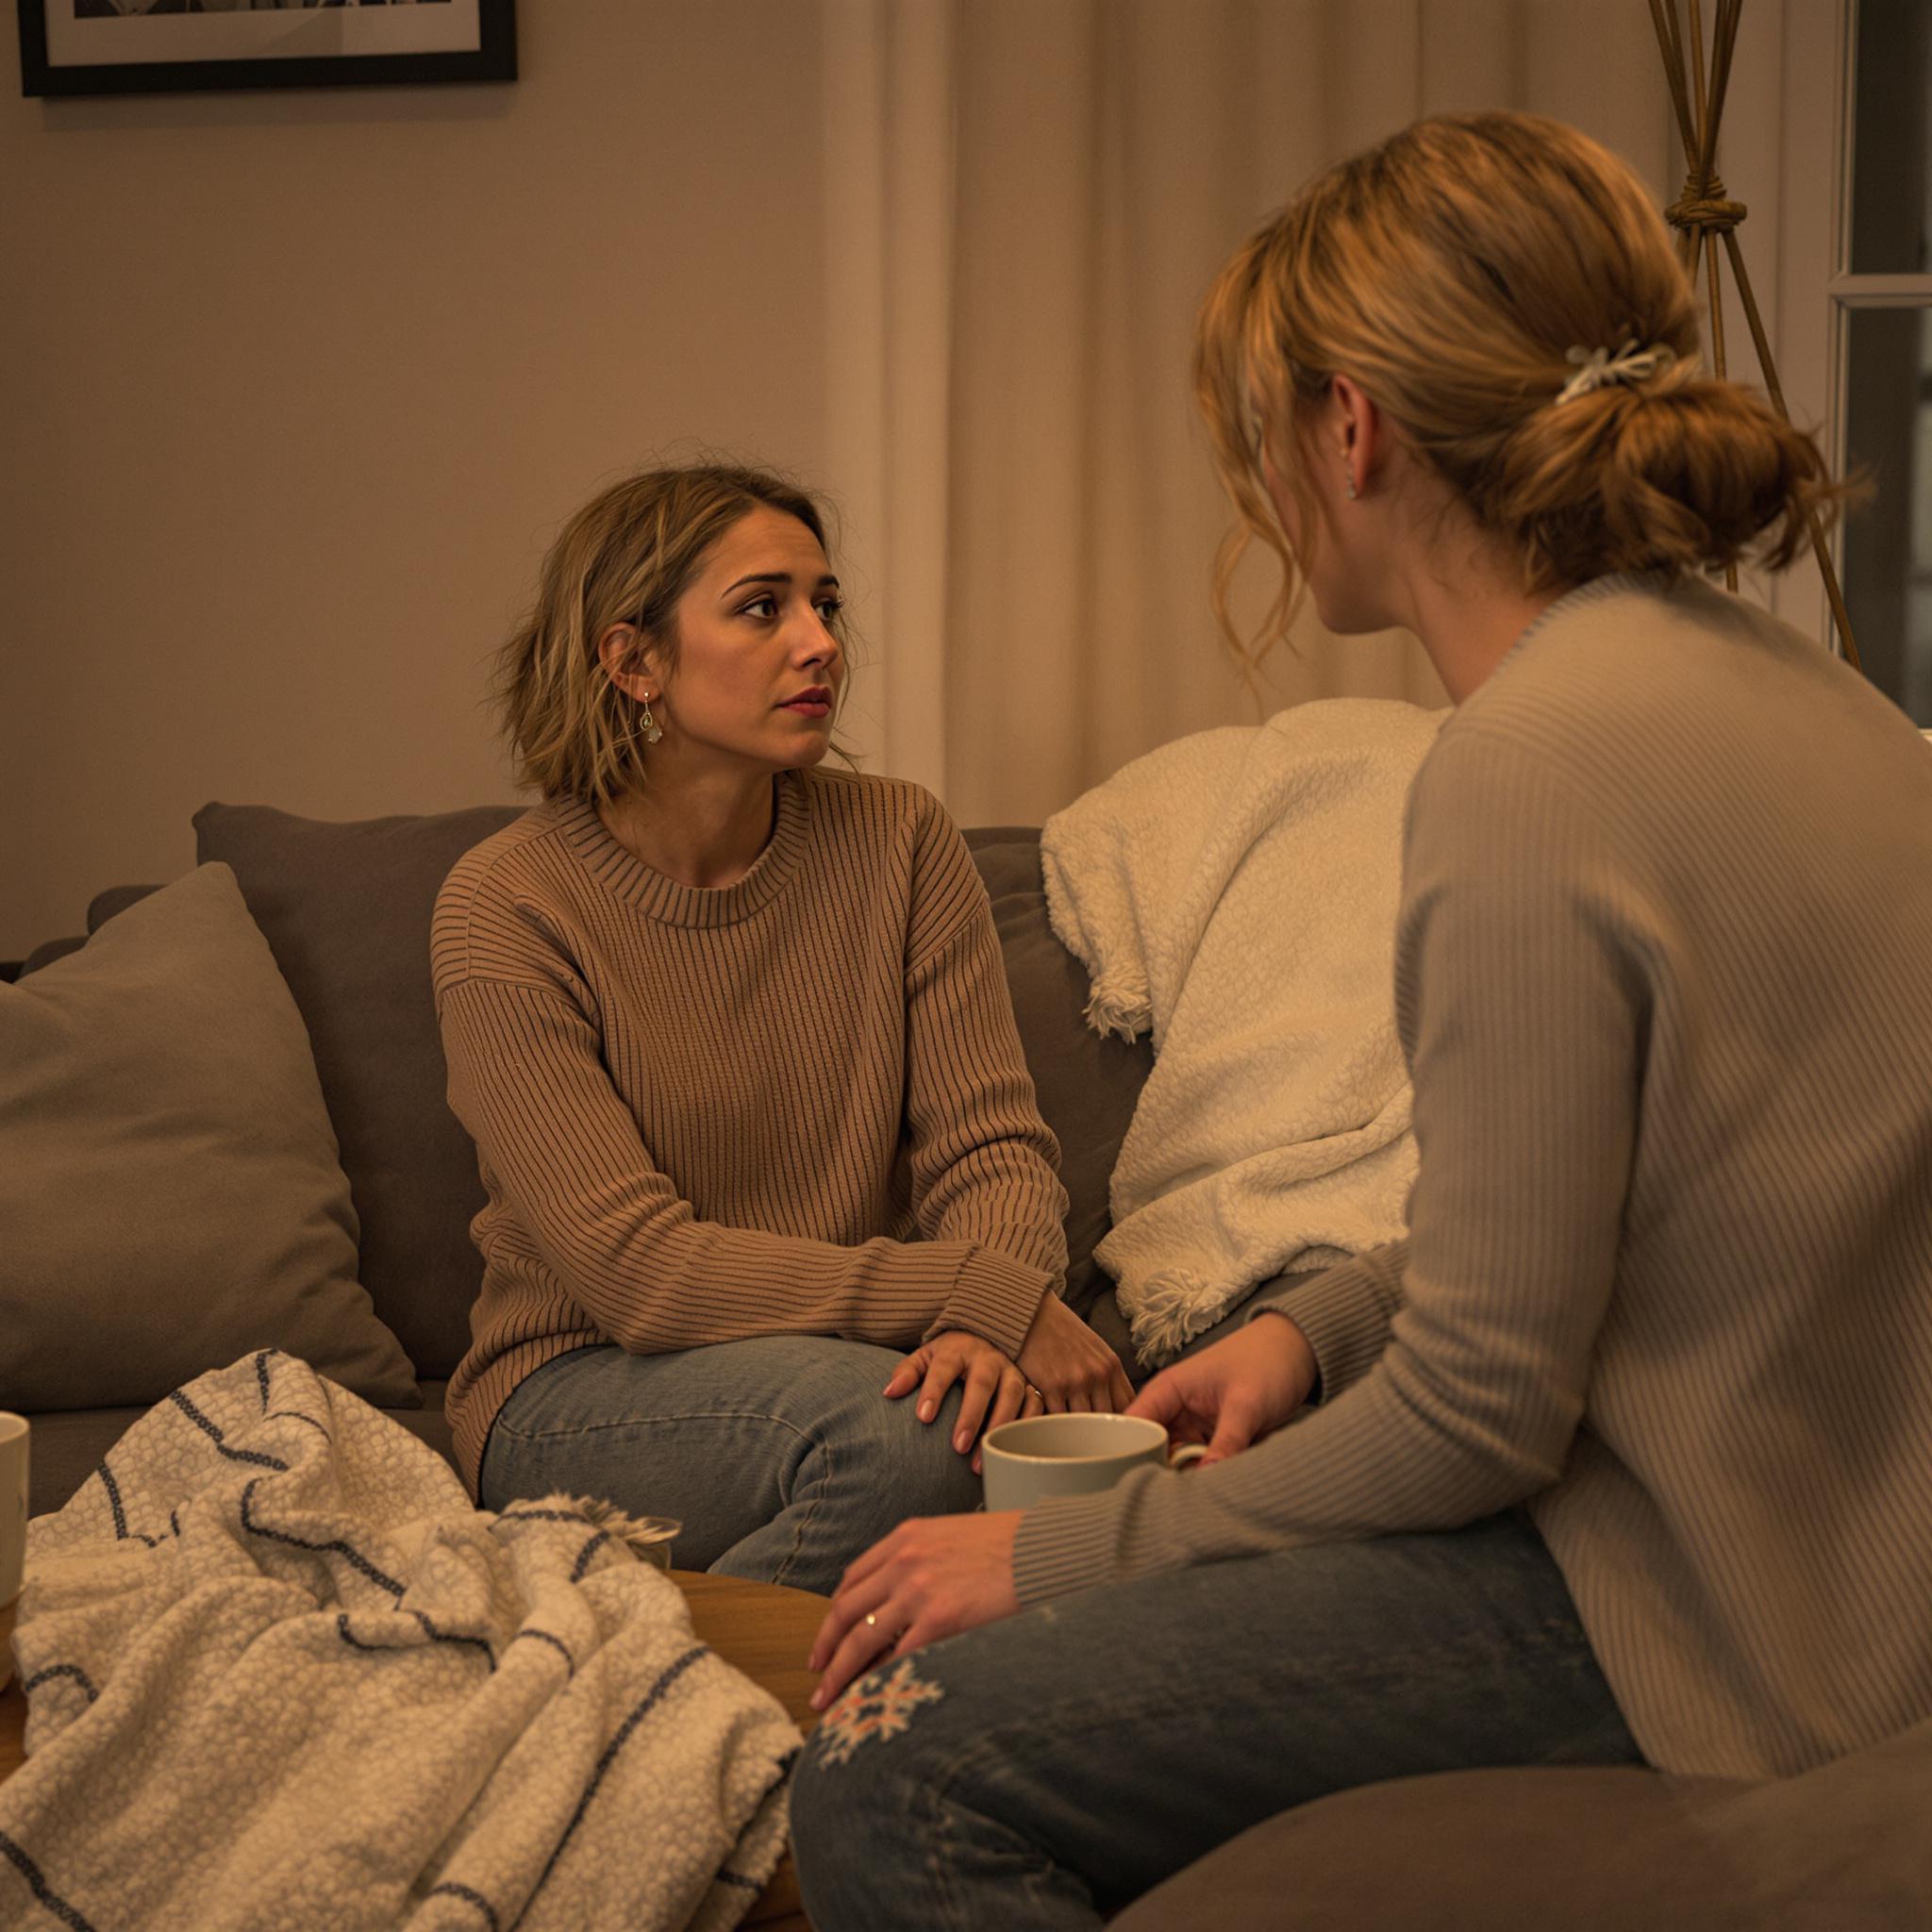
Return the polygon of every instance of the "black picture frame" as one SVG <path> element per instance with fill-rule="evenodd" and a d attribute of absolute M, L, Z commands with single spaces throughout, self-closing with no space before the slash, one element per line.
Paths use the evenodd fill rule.
<path fill-rule="evenodd" d="M 256 89 L 513 81 L 518 77 L 513 0 L 475 0 L 476 43 L 455 50 L 286 56 L 242 55 L 219 58 L 150 58 L 117 61 L 56 61 L 49 58 L 48 8 L 66 8 L 65 22 L 74 20 L 75 0 L 18 0 L 23 95 L 51 97 Z M 204 17 L 212 26 L 239 16 L 217 14 Z M 341 12 L 344 8 L 325 4 L 302 10 Z"/>

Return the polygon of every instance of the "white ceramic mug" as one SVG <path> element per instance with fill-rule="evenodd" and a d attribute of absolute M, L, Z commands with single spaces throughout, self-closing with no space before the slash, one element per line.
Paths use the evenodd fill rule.
<path fill-rule="evenodd" d="M 1040 1416 L 1008 1422 L 987 1432 L 982 1443 L 985 1499 L 988 1510 L 1024 1508 L 1049 1497 L 1092 1493 L 1108 1489 L 1131 1470 L 1144 1463 L 1183 1468 L 1206 1453 L 1198 1443 L 1170 1448 L 1165 1427 L 1150 1419 L 1109 1413 L 1070 1413 Z"/>
<path fill-rule="evenodd" d="M 29 1426 L 25 1417 L 0 1410 L 0 1689 L 9 1681 L 13 1668 L 10 1640 L 15 1602 L 22 1587 L 27 1514 Z"/>

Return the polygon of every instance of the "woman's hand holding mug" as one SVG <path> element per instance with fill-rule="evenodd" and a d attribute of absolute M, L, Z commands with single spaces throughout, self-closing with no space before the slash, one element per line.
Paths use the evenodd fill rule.
<path fill-rule="evenodd" d="M 1318 1376 L 1317 1359 L 1302 1329 L 1289 1317 L 1265 1309 L 1230 1337 L 1192 1357 L 1184 1357 L 1148 1382 L 1125 1411 L 1162 1424 L 1174 1442 L 1206 1444 L 1202 1463 L 1218 1461 L 1237 1454 L 1289 1420 L 1307 1399 Z"/>

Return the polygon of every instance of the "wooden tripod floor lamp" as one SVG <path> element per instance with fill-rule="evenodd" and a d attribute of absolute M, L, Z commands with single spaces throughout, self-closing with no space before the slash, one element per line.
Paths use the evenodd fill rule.
<path fill-rule="evenodd" d="M 1679 18 L 1679 0 L 1648 0 L 1686 156 L 1687 176 L 1678 199 L 1664 211 L 1678 234 L 1680 256 L 1694 283 L 1701 264 L 1707 269 L 1710 347 L 1713 371 L 1722 379 L 1726 371 L 1719 262 L 1721 242 L 1747 320 L 1770 400 L 1787 421 L 1790 419 L 1735 231 L 1747 213 L 1743 205 L 1728 197 L 1715 168 L 1720 123 L 1743 0 L 1717 0 L 1707 70 L 1699 0 L 1688 0 L 1688 25 Z M 1814 513 L 1807 515 L 1810 539 L 1845 659 L 1856 668 L 1860 663 L 1837 574 L 1819 521 Z M 1735 566 L 1726 569 L 1727 587 L 1738 589 Z"/>

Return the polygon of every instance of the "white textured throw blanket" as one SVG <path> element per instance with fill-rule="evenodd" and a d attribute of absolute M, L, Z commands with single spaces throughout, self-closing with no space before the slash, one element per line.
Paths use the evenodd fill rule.
<path fill-rule="evenodd" d="M 1392 964 L 1403 809 L 1409 784 L 1445 716 L 1396 701 L 1348 699 L 1302 703 L 1254 727 L 1225 727 L 1188 737 L 1137 760 L 1046 823 L 1041 844 L 1051 924 L 1091 974 L 1090 1024 L 1130 1039 L 1151 1028 L 1156 1058 L 1111 1177 L 1112 1229 L 1098 1249 L 1143 1363 L 1159 1365 L 1221 1318 L 1248 1288 L 1278 1273 L 1316 1269 L 1401 1235 L 1415 1160 L 1408 1086 L 1392 1019 Z"/>
<path fill-rule="evenodd" d="M 0 1924 L 340 1932 L 393 1925 L 436 1932 L 732 1926 L 758 1896 L 783 1850 L 785 1771 L 800 1738 L 777 1702 L 695 1641 L 680 1589 L 625 1542 L 625 1523 L 559 1496 L 491 1515 L 472 1510 L 453 1472 L 404 1428 L 292 1358 L 272 1351 L 196 1379 L 140 1420 L 64 1509 L 32 1523 L 16 1647 L 29 1706 L 26 1765 L 0 1789 Z"/>

